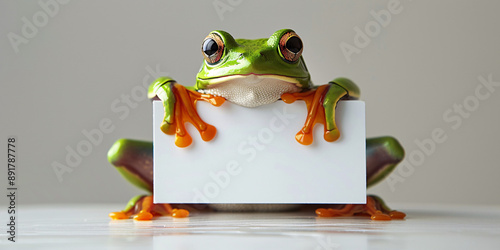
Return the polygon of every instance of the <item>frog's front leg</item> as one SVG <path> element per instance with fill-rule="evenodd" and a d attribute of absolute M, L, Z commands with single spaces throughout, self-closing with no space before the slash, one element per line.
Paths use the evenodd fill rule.
<path fill-rule="evenodd" d="M 315 124 L 320 123 L 324 125 L 324 140 L 331 142 L 337 140 L 340 136 L 335 119 L 335 111 L 338 101 L 343 100 L 359 99 L 359 88 L 351 80 L 344 78 L 337 78 L 326 85 L 322 85 L 313 90 L 297 93 L 286 93 L 281 96 L 282 100 L 287 103 L 292 103 L 297 100 L 305 100 L 307 107 L 307 116 L 306 121 L 302 129 L 296 134 L 296 139 L 300 144 L 309 145 L 313 142 L 313 136 L 312 132 Z"/>
<path fill-rule="evenodd" d="M 108 152 L 108 161 L 113 164 L 123 177 L 136 186 L 152 194 L 153 190 L 153 144 L 150 142 L 125 139 L 120 139 L 114 143 Z M 170 215 L 173 217 L 185 217 L 189 215 L 188 211 L 184 209 L 174 209 L 168 204 L 153 204 L 153 195 L 142 195 L 131 198 L 123 211 L 113 212 L 108 215 L 113 219 L 127 219 L 133 216 L 135 220 L 150 220 L 157 215 Z"/>
<path fill-rule="evenodd" d="M 153 99 L 156 98 L 160 99 L 163 103 L 165 115 L 160 129 L 165 133 L 171 135 L 175 134 L 175 144 L 179 147 L 187 147 L 192 143 L 192 139 L 185 128 L 184 123 L 189 122 L 195 126 L 204 141 L 209 141 L 214 138 L 216 131 L 215 127 L 204 122 L 199 116 L 196 109 L 196 101 L 201 100 L 206 101 L 215 106 L 219 106 L 223 104 L 225 100 L 224 98 L 200 93 L 192 89 L 179 84 L 173 79 L 166 77 L 161 77 L 150 85 L 148 93 L 148 97 Z"/>

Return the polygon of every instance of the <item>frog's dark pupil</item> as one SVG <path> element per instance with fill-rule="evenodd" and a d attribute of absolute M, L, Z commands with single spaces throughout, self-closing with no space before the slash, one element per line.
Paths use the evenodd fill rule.
<path fill-rule="evenodd" d="M 210 39 L 205 40 L 205 41 L 203 44 L 203 49 L 204 53 L 208 56 L 210 56 L 214 54 L 218 51 L 218 46 L 214 39 L 208 38 Z"/>
<path fill-rule="evenodd" d="M 302 48 L 302 43 L 299 37 L 293 36 L 287 40 L 286 45 L 285 45 L 287 49 L 294 53 L 298 53 Z"/>

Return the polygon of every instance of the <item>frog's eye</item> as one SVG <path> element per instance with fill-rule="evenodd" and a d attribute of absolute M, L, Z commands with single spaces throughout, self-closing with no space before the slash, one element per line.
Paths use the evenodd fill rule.
<path fill-rule="evenodd" d="M 220 61 L 224 51 L 224 44 L 220 36 L 215 33 L 211 33 L 203 41 L 201 50 L 206 61 L 210 64 L 215 64 Z"/>
<path fill-rule="evenodd" d="M 286 33 L 281 37 L 279 44 L 279 48 L 281 53 L 281 55 L 286 61 L 291 62 L 297 62 L 301 55 L 303 50 L 303 46 L 302 42 L 300 38 L 295 32 L 291 31 Z"/>

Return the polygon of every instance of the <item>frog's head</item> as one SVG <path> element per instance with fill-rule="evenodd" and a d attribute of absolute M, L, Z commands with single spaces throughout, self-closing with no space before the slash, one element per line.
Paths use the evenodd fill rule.
<path fill-rule="evenodd" d="M 299 92 L 312 86 L 309 73 L 302 57 L 303 45 L 301 39 L 293 30 L 283 29 L 275 32 L 269 39 L 257 39 L 253 40 L 241 39 L 235 39 L 226 32 L 217 30 L 210 33 L 204 40 L 202 44 L 202 53 L 205 59 L 197 76 L 196 90 L 204 93 L 221 96 L 234 103 L 248 107 L 254 107 L 274 102 L 280 98 L 282 94 L 287 93 Z"/>

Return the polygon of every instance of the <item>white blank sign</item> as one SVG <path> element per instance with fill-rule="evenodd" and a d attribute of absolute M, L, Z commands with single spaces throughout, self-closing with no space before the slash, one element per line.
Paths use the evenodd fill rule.
<path fill-rule="evenodd" d="M 206 142 L 202 140 L 197 130 L 189 124 L 185 124 L 194 142 L 189 147 L 181 148 L 174 145 L 175 136 L 164 134 L 159 128 L 165 113 L 161 101 L 154 101 L 153 105 L 154 121 L 154 203 L 366 203 L 365 103 L 361 101 L 342 101 L 338 103 L 336 119 L 341 135 L 336 142 L 326 142 L 323 138 L 323 127 L 319 125 L 315 127 L 313 144 L 305 146 L 295 141 L 295 135 L 302 127 L 306 118 L 306 104 L 300 100 L 290 105 L 280 101 L 255 108 L 246 108 L 227 102 L 218 108 L 202 101 L 197 103 L 198 112 L 203 120 L 217 128 L 217 135 L 212 141 Z"/>

